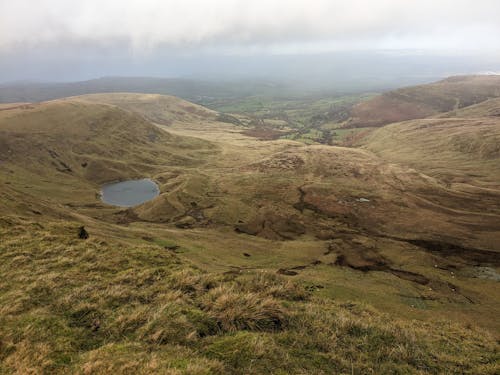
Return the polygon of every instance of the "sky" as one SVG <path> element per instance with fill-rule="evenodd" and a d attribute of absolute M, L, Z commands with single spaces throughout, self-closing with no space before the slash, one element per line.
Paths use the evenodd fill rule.
<path fill-rule="evenodd" d="M 417 55 L 475 56 L 489 61 L 500 56 L 500 0 L 234 0 L 0 0 L 0 81 L 27 79 L 66 79 L 105 75 L 115 72 L 127 75 L 178 75 L 203 74 L 203 66 L 226 66 L 229 62 L 262 56 L 264 60 L 273 56 L 329 55 L 349 51 L 389 51 Z M 235 64 L 230 71 L 239 69 Z M 190 68 L 181 68 L 180 63 Z"/>

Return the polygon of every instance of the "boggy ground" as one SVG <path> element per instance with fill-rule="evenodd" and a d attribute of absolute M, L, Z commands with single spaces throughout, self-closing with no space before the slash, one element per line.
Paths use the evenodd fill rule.
<path fill-rule="evenodd" d="M 6 372 L 49 369 L 102 373 L 130 367 L 146 373 L 148 368 L 191 373 L 227 372 L 234 373 L 290 372 L 294 373 L 363 372 L 495 372 L 496 345 L 488 336 L 499 337 L 499 190 L 495 141 L 499 122 L 491 119 L 476 123 L 438 120 L 437 126 L 400 123 L 375 131 L 357 148 L 310 146 L 287 140 L 262 141 L 244 134 L 244 127 L 218 120 L 218 116 L 167 97 L 122 95 L 99 96 L 100 104 L 90 103 L 88 96 L 2 111 L 0 121 L 2 149 L 0 170 L 4 265 L 2 293 L 5 308 L 1 315 L 9 328 L 1 334 Z M 97 194 L 100 184 L 111 176 L 115 179 L 151 177 L 160 184 L 161 196 L 136 208 L 123 210 L 101 204 Z M 322 344 L 319 332 L 339 321 L 329 305 L 356 306 L 359 300 L 391 315 L 385 327 L 377 317 L 372 326 L 339 332 L 345 339 L 337 347 L 322 347 L 328 341 L 338 342 L 328 331 Z M 408 342 L 408 334 L 381 339 L 377 329 L 401 329 L 405 325 L 423 346 L 417 348 L 424 361 L 403 355 L 402 364 L 390 366 L 372 353 L 386 353 Z M 71 324 L 70 296 L 85 290 L 83 303 L 91 303 L 92 318 L 80 327 Z M 469 136 L 488 130 L 490 143 L 469 149 L 458 144 L 459 136 L 444 138 L 448 130 Z M 39 290 L 38 284 L 47 280 L 53 283 L 42 290 L 58 290 L 73 275 L 76 281 L 55 296 L 30 293 L 23 303 L 21 290 Z M 275 283 L 300 290 L 298 295 L 266 301 Z M 321 311 L 321 328 L 314 328 L 302 318 L 290 325 L 288 316 Z M 169 270 L 172 261 L 177 271 L 189 274 L 187 286 L 170 285 L 185 278 L 166 269 L 150 277 L 146 274 L 164 263 Z M 147 108 L 136 112 L 115 107 L 124 97 L 138 107 L 146 100 Z M 84 224 L 90 234 L 90 242 L 75 240 L 77 227 Z M 29 280 L 11 272 L 31 272 L 32 267 L 39 268 L 39 280 Z M 61 329 L 54 339 L 42 334 L 52 323 Z M 191 272 L 206 274 L 215 281 L 198 284 Z M 466 340 L 466 345 L 456 346 L 454 354 L 442 350 L 454 341 Z M 255 312 L 251 317 L 231 309 L 240 304 Z M 302 346 L 291 336 L 311 332 Z M 161 301 L 162 293 L 187 293 Z M 367 344 L 368 358 L 353 347 Z M 176 351 L 187 359 L 175 361 L 169 353 Z M 264 275 L 272 280 L 259 284 L 253 279 Z M 239 360 L 242 349 L 256 354 Z M 362 307 L 362 320 L 366 320 L 371 308 Z M 166 117 L 168 126 L 149 122 Z M 445 319 L 462 328 L 448 330 Z M 120 281 L 128 271 L 142 273 Z M 51 349 L 53 340 L 61 340 L 59 350 Z M 164 116 L 155 103 L 169 107 Z M 445 357 L 426 357 L 437 350 Z M 477 347 L 488 353 L 479 360 Z M 126 316 L 137 317 L 130 326 Z M 92 268 L 79 270 L 80 262 Z M 166 321 L 176 321 L 175 330 Z M 147 115 L 154 106 L 154 118 Z M 92 278 L 83 278 L 90 269 Z M 338 358 L 354 358 L 348 363 Z M 316 313 L 306 319 L 317 320 Z"/>

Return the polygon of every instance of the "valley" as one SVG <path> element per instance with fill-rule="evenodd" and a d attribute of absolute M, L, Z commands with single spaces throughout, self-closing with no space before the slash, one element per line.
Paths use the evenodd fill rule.
<path fill-rule="evenodd" d="M 134 93 L 88 94 L 43 102 L 2 105 L 0 112 L 0 233 L 1 238 L 0 323 L 9 330 L 0 331 L 0 357 L 8 371 L 62 373 L 82 367 L 88 373 L 105 373 L 129 365 L 137 373 L 148 373 L 147 365 L 173 373 L 326 373 L 330 370 L 385 373 L 495 373 L 498 369 L 498 341 L 500 334 L 500 127 L 499 76 L 449 78 L 440 82 L 377 95 L 372 93 L 303 105 L 288 112 L 286 103 L 273 102 L 265 113 L 234 102 L 209 109 L 172 96 Z M 159 194 L 141 205 L 125 208 L 102 203 L 99 193 L 103 183 L 148 178 L 158 184 Z M 76 238 L 80 225 L 90 234 L 86 241 Z M 247 358 L 234 358 L 234 347 L 249 353 Z M 326 130 L 338 136 L 322 142 Z M 319 128 L 321 137 L 303 136 Z"/>

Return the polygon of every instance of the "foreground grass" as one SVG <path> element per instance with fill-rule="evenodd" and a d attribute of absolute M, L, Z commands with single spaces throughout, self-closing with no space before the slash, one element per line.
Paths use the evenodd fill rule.
<path fill-rule="evenodd" d="M 394 319 L 367 306 L 353 303 L 341 304 L 316 298 L 313 288 L 295 284 L 274 274 L 260 272 L 211 274 L 200 271 L 160 245 L 147 246 L 110 242 L 92 235 L 87 241 L 76 238 L 78 223 L 62 222 L 37 223 L 19 218 L 2 218 L 0 225 L 0 374 L 17 374 L 71 373 L 94 374 L 124 373 L 133 374 L 245 374 L 418 373 L 449 373 L 498 374 L 498 344 L 483 332 L 443 322 L 427 323 Z"/>

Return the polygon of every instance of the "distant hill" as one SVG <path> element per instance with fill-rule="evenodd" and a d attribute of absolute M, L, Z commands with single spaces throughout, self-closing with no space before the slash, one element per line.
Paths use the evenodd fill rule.
<path fill-rule="evenodd" d="M 217 119 L 218 113 L 208 109 L 179 98 L 172 96 L 153 94 L 117 93 L 109 94 L 91 94 L 68 99 L 97 104 L 108 104 L 116 106 L 124 110 L 130 111 L 140 115 L 152 122 L 164 125 L 170 125 L 175 122 L 204 121 Z"/>
<path fill-rule="evenodd" d="M 124 92 L 160 94 L 171 95 L 199 103 L 206 103 L 214 99 L 242 97 L 260 94 L 278 95 L 285 90 L 289 93 L 290 88 L 273 82 L 249 80 L 237 81 L 208 81 L 191 79 L 144 77 L 105 77 L 86 81 L 76 82 L 52 83 L 23 82 L 19 83 L 0 84 L 0 103 L 23 102 L 37 102 L 73 96 L 97 93 L 111 93 Z"/>
<path fill-rule="evenodd" d="M 385 93 L 357 105 L 352 109 L 350 120 L 346 123 L 345 127 L 376 127 L 396 122 L 427 117 L 477 104 L 492 98 L 500 97 L 500 75 L 476 75 L 474 76 L 458 76 L 445 79 L 435 83 L 404 88 Z"/>

